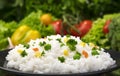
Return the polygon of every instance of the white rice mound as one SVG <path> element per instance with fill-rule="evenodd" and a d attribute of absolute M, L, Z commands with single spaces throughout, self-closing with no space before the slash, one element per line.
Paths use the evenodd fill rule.
<path fill-rule="evenodd" d="M 55 73 L 59 74 L 74 73 L 81 73 L 97 71 L 109 68 L 110 67 L 115 64 L 115 60 L 112 59 L 109 53 L 104 52 L 104 49 L 94 45 L 95 44 L 90 43 L 86 43 L 82 41 L 81 41 L 79 37 L 69 36 L 52 35 L 50 36 L 45 37 L 47 38 L 35 39 L 37 40 L 32 40 L 28 43 L 29 47 L 30 48 L 27 48 L 23 45 L 21 44 L 17 45 L 14 49 L 10 50 L 6 58 L 7 62 L 8 60 L 7 67 L 9 68 L 13 68 L 19 70 L 23 72 L 28 72 L 44 74 L 45 73 Z M 70 39 L 76 40 L 77 44 L 73 46 L 75 46 L 75 50 L 71 50 L 67 44 L 67 41 Z M 75 59 L 73 58 L 76 52 L 80 53 L 81 55 L 79 59 Z M 94 55 L 92 55 L 92 50 L 94 47 L 98 49 L 95 50 L 100 54 Z M 52 47 L 46 50 L 45 51 L 45 46 L 46 44 L 50 44 L 51 46 Z M 83 50 L 87 52 L 88 56 L 86 58 L 85 55 L 81 53 Z M 63 62 L 58 59 L 58 57 L 64 57 L 64 61 Z M 23 56 L 21 55 L 24 50 L 27 53 Z M 40 45 L 40 43 L 42 43 L 45 42 L 45 45 Z M 37 52 L 36 50 L 33 50 L 33 48 L 37 48 Z M 61 41 L 61 42 L 59 41 L 60 39 Z M 44 50 L 44 55 L 43 53 Z"/>

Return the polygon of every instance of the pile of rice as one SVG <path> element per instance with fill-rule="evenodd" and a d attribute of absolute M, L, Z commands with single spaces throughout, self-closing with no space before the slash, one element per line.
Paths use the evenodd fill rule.
<path fill-rule="evenodd" d="M 106 69 L 115 64 L 115 62 L 111 57 L 109 53 L 104 52 L 104 49 L 101 48 L 91 43 L 86 43 L 82 41 L 81 41 L 79 37 L 69 36 L 52 35 L 50 36 L 45 37 L 47 38 L 35 39 L 37 40 L 32 40 L 27 44 L 24 45 L 20 44 L 13 49 L 9 51 L 8 56 L 7 54 L 6 60 L 8 61 L 7 66 L 8 68 L 12 68 L 17 69 L 24 72 L 40 73 L 57 73 L 61 74 L 70 73 L 83 73 L 88 72 L 97 71 L 101 70 Z"/>

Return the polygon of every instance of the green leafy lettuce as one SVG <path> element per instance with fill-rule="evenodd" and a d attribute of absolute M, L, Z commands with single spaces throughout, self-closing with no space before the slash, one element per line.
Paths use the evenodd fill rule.
<path fill-rule="evenodd" d="M 106 49 L 110 49 L 110 43 L 108 39 L 108 35 L 105 35 L 103 32 L 103 27 L 106 21 L 107 20 L 112 19 L 118 16 L 120 16 L 119 12 L 118 14 L 112 14 L 104 15 L 103 18 L 99 18 L 93 22 L 93 24 L 91 30 L 87 33 L 89 34 L 87 34 L 81 39 L 86 42 L 91 42 L 97 45 Z"/>
<path fill-rule="evenodd" d="M 11 37 L 12 33 L 14 32 L 17 27 L 17 23 L 15 21 L 9 22 L 5 22 L 1 20 L 0 21 L 0 50 L 2 50 L 8 47 L 9 43 L 8 45 L 8 39 L 6 38 Z"/>

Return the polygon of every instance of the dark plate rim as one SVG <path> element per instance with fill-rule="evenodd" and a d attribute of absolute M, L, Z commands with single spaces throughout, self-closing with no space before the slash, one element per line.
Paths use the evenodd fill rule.
<path fill-rule="evenodd" d="M 19 75 L 38 75 L 36 76 L 41 75 L 54 76 L 58 75 L 61 76 L 65 76 L 72 75 L 70 76 L 75 75 L 80 75 L 84 76 L 98 74 L 110 72 L 114 70 L 116 70 L 120 68 L 120 65 L 116 64 L 112 66 L 112 68 L 105 69 L 103 70 L 90 72 L 80 73 L 74 73 L 68 74 L 70 73 L 60 74 L 48 74 L 50 73 L 42 74 L 32 73 L 28 72 L 24 72 L 17 70 L 9 68 L 3 67 L 5 66 L 0 66 L 0 69 L 6 71 L 10 73 L 13 73 Z M 112 52 L 113 53 L 119 54 L 120 56 L 120 53 L 116 52 L 117 51 L 109 50 L 110 51 L 107 50 L 108 53 Z M 5 49 L 7 50 L 0 51 L 0 53 L 6 53 L 11 49 Z M 119 59 L 120 59 L 120 58 L 119 57 Z"/>

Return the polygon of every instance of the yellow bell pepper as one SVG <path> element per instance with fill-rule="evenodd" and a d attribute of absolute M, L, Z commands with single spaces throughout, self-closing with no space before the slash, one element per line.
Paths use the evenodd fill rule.
<path fill-rule="evenodd" d="M 40 38 L 40 34 L 37 30 L 33 30 L 29 27 L 27 25 L 23 25 L 21 26 L 17 29 L 16 30 L 11 37 L 11 42 L 12 40 L 13 45 L 17 45 L 21 43 L 26 43 L 30 41 L 31 39 L 35 40 L 33 39 Z"/>

